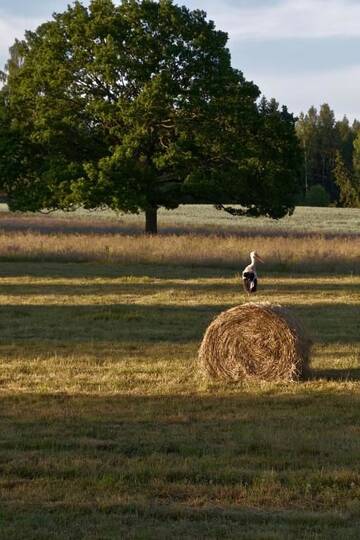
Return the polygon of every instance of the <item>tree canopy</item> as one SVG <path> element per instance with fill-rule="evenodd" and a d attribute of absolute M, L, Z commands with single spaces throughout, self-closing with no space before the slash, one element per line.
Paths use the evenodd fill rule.
<path fill-rule="evenodd" d="M 92 0 L 88 8 L 77 2 L 33 32 L 27 32 L 24 41 L 16 41 L 11 49 L 2 92 L 0 136 L 0 175 L 3 188 L 8 192 L 10 208 L 15 210 L 72 209 L 81 205 L 89 209 L 105 207 L 125 212 L 146 211 L 148 232 L 156 232 L 156 212 L 159 207 L 174 208 L 183 203 L 211 203 L 232 210 L 223 205 L 241 204 L 235 213 L 280 217 L 293 210 L 300 162 L 299 146 L 295 133 L 295 118 L 274 101 L 258 100 L 260 92 L 255 84 L 246 80 L 241 72 L 232 68 L 226 33 L 217 30 L 204 12 L 174 5 L 171 0 L 124 0 L 118 7 L 110 0 Z"/>

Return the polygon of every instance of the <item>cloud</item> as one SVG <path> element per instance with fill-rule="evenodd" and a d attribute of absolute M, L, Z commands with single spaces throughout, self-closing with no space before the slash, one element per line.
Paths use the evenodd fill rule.
<path fill-rule="evenodd" d="M 289 111 L 297 115 L 304 110 L 304 103 L 307 111 L 311 105 L 318 107 L 323 103 L 328 103 L 335 112 L 337 118 L 342 118 L 345 114 L 351 121 L 355 118 L 360 119 L 359 89 L 360 85 L 360 65 L 318 73 L 313 72 L 298 74 L 280 74 L 273 75 L 261 71 L 257 72 L 247 73 L 247 78 L 254 80 L 264 95 L 269 98 L 273 97 L 283 105 L 287 105 Z"/>
<path fill-rule="evenodd" d="M 215 21 L 218 28 L 229 32 L 231 50 L 247 79 L 253 80 L 267 97 L 274 97 L 296 114 L 312 105 L 318 106 L 327 101 L 335 111 L 337 117 L 347 114 L 350 119 L 360 118 L 360 104 L 358 96 L 360 85 L 360 66 L 355 65 L 357 61 L 356 54 L 357 43 L 342 41 L 338 38 L 360 38 L 360 1 L 356 0 L 222 0 L 174 0 L 180 4 L 186 4 L 192 9 L 198 8 L 207 11 L 209 17 Z M 16 38 L 22 39 L 25 29 L 35 29 L 42 21 L 51 19 L 50 13 L 40 19 L 40 14 L 27 17 L 18 17 L 5 12 L 0 7 L 0 70 L 9 56 L 8 49 Z M 63 1 L 66 9 L 66 0 L 58 0 L 60 9 Z M 298 40 L 297 44 L 290 46 L 290 40 Z M 306 49 L 300 42 L 306 39 Z M 347 66 L 341 65 L 344 60 L 348 62 Z M 331 46 L 324 38 L 332 41 Z M 252 40 L 254 48 L 250 50 Z"/>
<path fill-rule="evenodd" d="M 0 64 L 0 70 L 9 56 L 9 48 L 14 42 L 16 38 L 21 39 L 24 37 L 25 30 L 35 29 L 42 21 L 38 19 L 29 17 L 19 17 L 11 16 L 0 11 Z"/>
<path fill-rule="evenodd" d="M 196 3 L 192 0 L 188 0 L 187 4 L 194 8 L 195 4 L 206 11 L 209 17 L 215 21 L 217 28 L 228 32 L 232 40 L 243 40 L 247 39 L 264 40 L 296 38 L 360 37 L 360 3 L 353 0 L 279 0 L 275 2 L 260 3 L 252 2 L 242 3 L 237 5 L 231 2 L 218 2 L 218 0 L 200 0 Z"/>

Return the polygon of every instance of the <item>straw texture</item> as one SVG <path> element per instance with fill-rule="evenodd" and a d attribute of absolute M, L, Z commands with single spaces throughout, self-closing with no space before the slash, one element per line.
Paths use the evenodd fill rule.
<path fill-rule="evenodd" d="M 230 381 L 251 380 L 278 381 L 296 381 L 303 377 L 308 371 L 309 356 L 311 343 L 300 324 L 286 307 L 266 303 L 246 303 L 221 313 L 209 326 L 204 336 L 199 352 L 199 368 L 211 377 Z"/>

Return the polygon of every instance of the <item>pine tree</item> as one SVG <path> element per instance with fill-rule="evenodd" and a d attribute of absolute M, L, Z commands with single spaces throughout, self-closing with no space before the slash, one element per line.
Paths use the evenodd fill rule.
<path fill-rule="evenodd" d="M 334 173 L 335 181 L 339 189 L 339 194 L 340 202 L 342 206 L 349 207 L 360 207 L 360 189 L 359 191 L 360 184 L 358 178 L 356 178 L 356 175 L 352 175 L 348 168 L 345 165 L 341 155 L 339 151 L 336 154 Z"/>
<path fill-rule="evenodd" d="M 345 165 L 350 170 L 352 166 L 353 154 L 353 145 L 356 134 L 355 130 L 351 127 L 348 119 L 345 115 L 341 120 L 336 122 L 337 140 L 337 145 L 345 164 Z"/>
<path fill-rule="evenodd" d="M 335 118 L 334 111 L 330 108 L 328 104 L 324 103 L 320 108 L 318 124 L 319 149 L 320 165 L 320 182 L 334 201 L 337 195 L 332 174 L 334 168 L 337 148 L 337 135 L 335 127 Z"/>
<path fill-rule="evenodd" d="M 318 144 L 317 137 L 318 114 L 315 107 L 311 107 L 306 115 L 301 113 L 296 124 L 296 132 L 303 150 L 303 191 L 305 195 L 310 188 L 314 176 L 314 172 L 316 165 L 316 157 Z"/>

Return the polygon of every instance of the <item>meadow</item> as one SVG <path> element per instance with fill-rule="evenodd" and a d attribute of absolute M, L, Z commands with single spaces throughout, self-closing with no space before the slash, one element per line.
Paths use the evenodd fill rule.
<path fill-rule="evenodd" d="M 360 210 L 300 208 L 285 222 L 230 220 L 208 208 L 181 208 L 173 214 L 162 213 L 158 238 L 140 235 L 141 217 L 79 214 L 68 216 L 0 215 L 0 539 L 75 539 L 230 538 L 239 539 L 358 539 L 360 527 L 360 243 Z M 286 305 L 300 318 L 314 342 L 309 379 L 298 383 L 225 384 L 207 380 L 197 372 L 197 350 L 207 325 L 220 311 L 246 301 L 238 275 L 254 247 L 267 261 L 260 271 L 259 299 Z"/>

